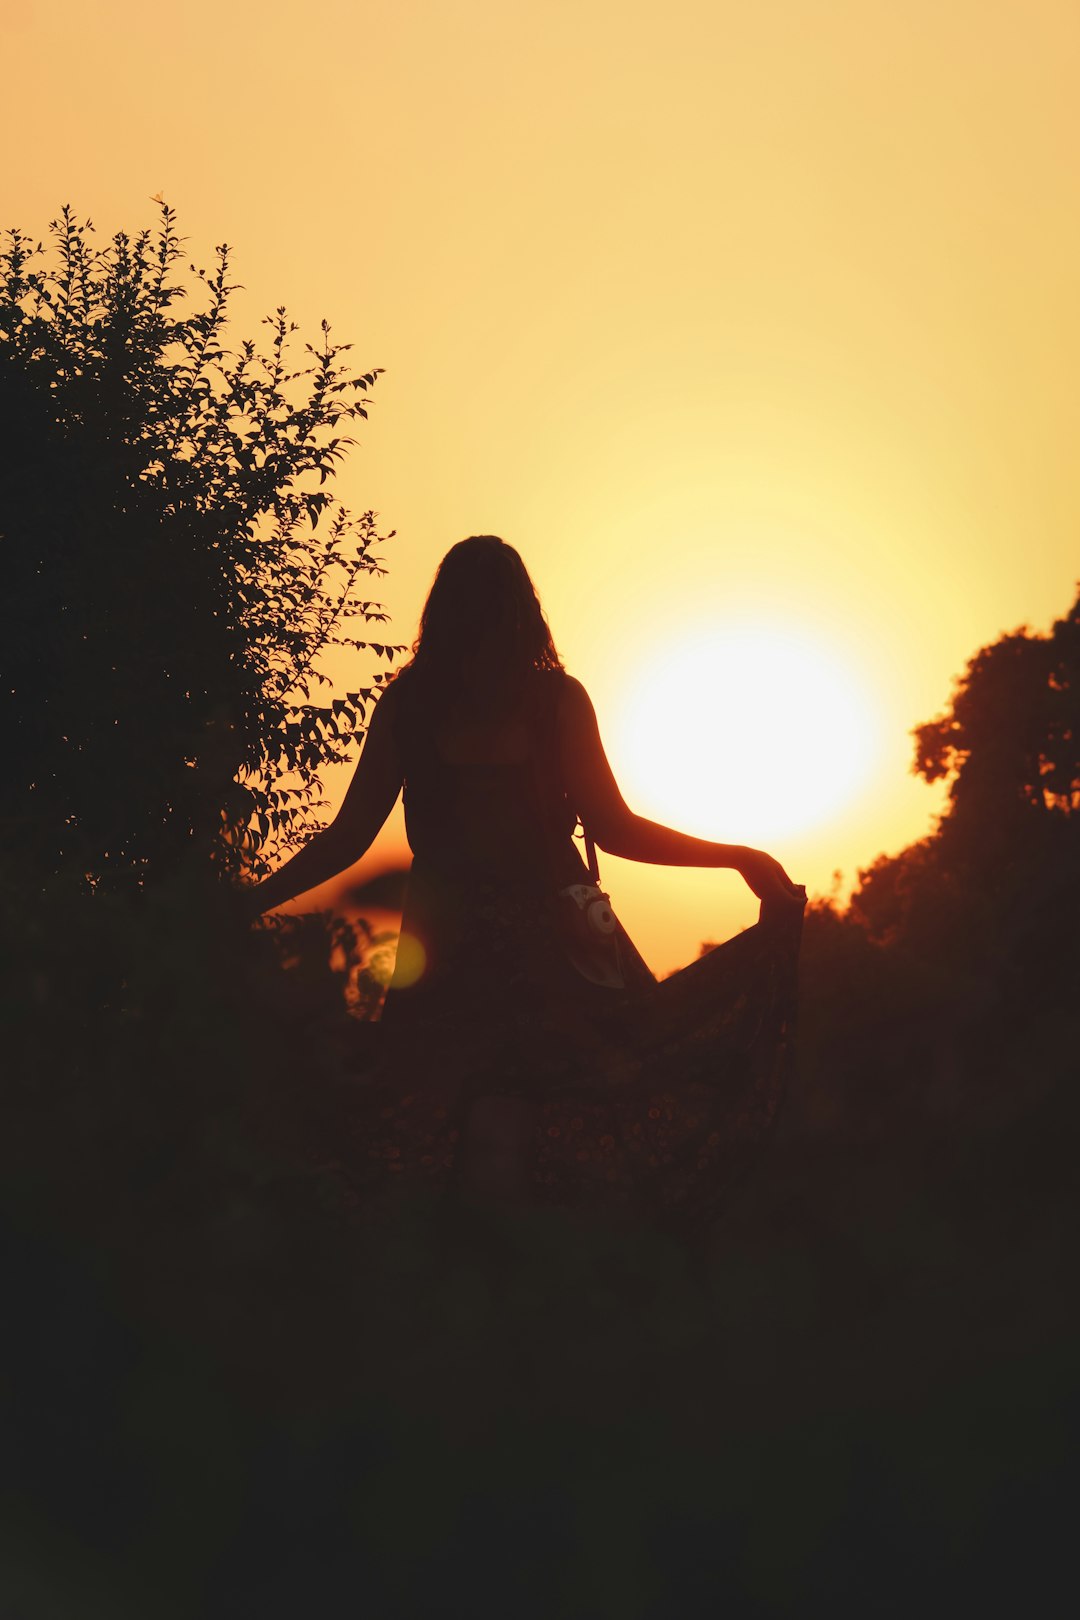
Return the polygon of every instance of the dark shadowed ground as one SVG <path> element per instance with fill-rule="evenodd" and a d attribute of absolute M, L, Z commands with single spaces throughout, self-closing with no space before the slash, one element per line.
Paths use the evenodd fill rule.
<path fill-rule="evenodd" d="M 283 978 L 272 946 L 176 892 L 135 911 L 60 895 L 12 924 L 22 952 L 8 979 L 12 1067 L 3 1147 L 5 1280 L 4 1611 L 21 1617 L 460 1613 L 631 1617 L 1043 1610 L 1066 1573 L 1076 1432 L 1075 1351 L 1064 1243 L 1074 1216 L 1075 1012 L 988 1057 L 952 1050 L 934 1082 L 885 1062 L 862 1077 L 835 1052 L 819 970 L 838 973 L 811 915 L 804 952 L 804 1064 L 779 1133 L 704 1240 L 691 1250 L 643 1224 L 615 1226 L 553 1213 L 457 1217 L 407 1194 L 375 1215 L 358 1202 L 346 1148 L 355 1036 L 312 926 Z"/>

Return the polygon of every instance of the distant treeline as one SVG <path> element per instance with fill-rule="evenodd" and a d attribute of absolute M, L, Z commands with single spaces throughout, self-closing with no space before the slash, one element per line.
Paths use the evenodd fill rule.
<path fill-rule="evenodd" d="M 935 832 L 892 857 L 881 857 L 863 873 L 847 908 L 818 903 L 807 912 L 802 981 L 803 1116 L 858 1121 L 860 1131 L 895 1128 L 895 1112 L 1004 1106 L 1006 1096 L 1018 1107 L 1080 1072 L 1080 598 L 1046 635 L 1019 629 L 974 655 L 942 716 L 915 729 L 915 770 L 928 781 L 948 779 L 948 804 Z"/>

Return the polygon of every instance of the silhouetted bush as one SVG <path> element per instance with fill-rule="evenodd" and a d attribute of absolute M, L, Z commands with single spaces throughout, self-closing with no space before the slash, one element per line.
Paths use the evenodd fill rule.
<path fill-rule="evenodd" d="M 246 340 L 232 353 L 224 345 L 231 284 L 227 247 L 185 287 L 174 212 L 163 203 L 157 232 L 118 233 L 104 249 L 67 207 L 53 225 L 51 254 L 15 230 L 0 258 L 0 514 L 6 614 L 1 709 L 6 751 L 4 841 L 44 874 L 70 870 L 103 881 L 139 881 L 188 865 L 263 872 L 275 851 L 295 844 L 317 824 L 320 766 L 347 757 L 376 680 L 331 701 L 311 701 L 324 677 L 317 660 L 330 647 L 349 647 L 381 660 L 393 650 L 365 638 L 386 616 L 361 588 L 380 570 L 374 512 L 352 517 L 327 488 L 351 440 L 342 431 L 360 417 L 378 372 L 351 376 L 326 324 L 297 364 L 289 346 L 295 326 L 277 309 L 265 354 Z M 364 627 L 364 639 L 346 633 L 352 620 Z"/>
<path fill-rule="evenodd" d="M 943 1111 L 965 1120 L 978 1111 L 1022 1110 L 1076 1075 L 1080 1061 L 1080 698 L 1080 601 L 1045 635 L 1017 631 L 974 655 L 944 716 L 917 729 L 915 770 L 929 780 L 949 779 L 949 803 L 934 833 L 892 857 L 882 856 L 864 872 L 846 910 L 821 901 L 806 913 L 802 961 L 804 1108 L 845 1127 L 891 1134 Z"/>

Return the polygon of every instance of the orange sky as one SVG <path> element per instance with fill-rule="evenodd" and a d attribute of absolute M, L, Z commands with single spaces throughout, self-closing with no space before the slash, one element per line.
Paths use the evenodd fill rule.
<path fill-rule="evenodd" d="M 384 594 L 406 641 L 439 555 L 463 534 L 498 531 L 525 554 L 567 664 L 592 691 L 618 776 L 639 778 L 628 696 L 685 634 L 722 636 L 748 621 L 821 647 L 861 693 L 875 724 L 865 780 L 839 812 L 774 842 L 773 852 L 813 890 L 926 832 L 940 799 L 908 775 L 911 727 L 937 712 L 970 653 L 1021 621 L 1043 628 L 1070 603 L 1080 569 L 1076 448 L 1080 426 L 1080 11 L 1073 0 L 737 0 L 533 0 L 327 0 L 318 7 L 194 0 L 181 9 L 58 0 L 8 18 L 5 221 L 39 234 L 65 200 L 105 230 L 153 222 L 152 193 L 168 197 L 200 263 L 223 238 L 236 245 L 238 337 L 281 301 L 310 333 L 325 313 L 362 367 L 383 365 L 371 422 L 340 483 L 344 496 L 397 530 Z M 752 919 L 755 905 L 734 874 L 646 870 L 608 859 L 603 872 L 629 930 L 661 972 Z M 395 822 L 374 859 L 401 845 Z M 697 832 L 712 805 L 686 805 Z M 777 764 L 777 791 L 799 793 Z M 721 796 L 712 834 L 726 837 Z"/>

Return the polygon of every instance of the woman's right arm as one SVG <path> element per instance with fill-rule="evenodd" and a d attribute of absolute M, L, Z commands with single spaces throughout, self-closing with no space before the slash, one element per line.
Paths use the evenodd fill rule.
<path fill-rule="evenodd" d="M 335 819 L 273 873 L 249 891 L 250 908 L 255 913 L 273 909 L 333 878 L 360 859 L 370 846 L 393 807 L 403 784 L 403 770 L 396 738 L 393 716 L 396 700 L 392 685 L 380 695 L 371 717 L 356 770 Z"/>
<path fill-rule="evenodd" d="M 729 868 L 738 871 L 758 898 L 805 901 L 805 890 L 793 883 L 781 865 L 767 854 L 744 845 L 718 843 L 688 835 L 635 814 L 625 803 L 603 748 L 592 702 L 580 681 L 567 677 L 560 712 L 560 740 L 563 781 L 571 804 L 600 848 L 622 858 L 659 865 Z"/>

